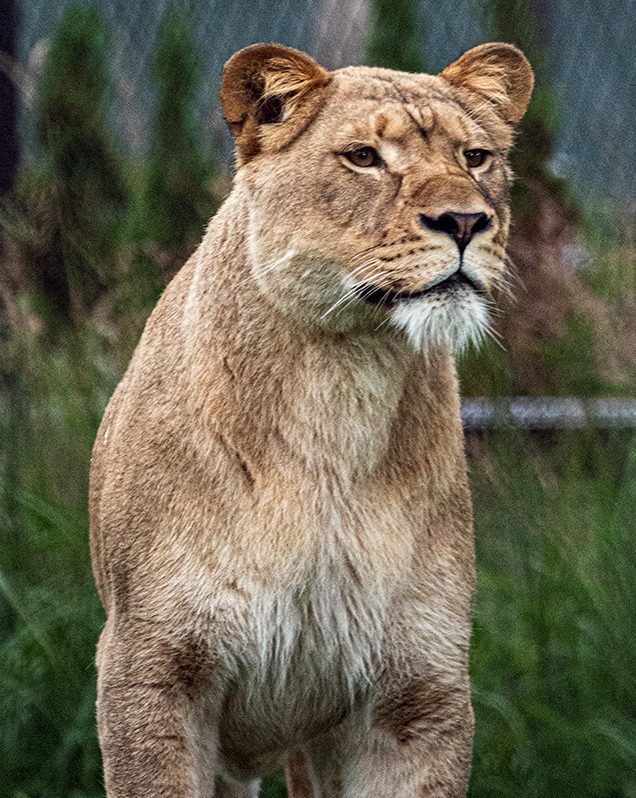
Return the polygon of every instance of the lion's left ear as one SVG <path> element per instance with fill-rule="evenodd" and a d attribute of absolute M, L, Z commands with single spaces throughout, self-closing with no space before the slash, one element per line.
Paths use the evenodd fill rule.
<path fill-rule="evenodd" d="M 225 118 L 229 124 L 235 139 L 239 164 L 245 163 L 263 150 L 273 150 L 285 145 L 302 131 L 318 110 L 324 94 L 322 90 L 330 80 L 330 74 L 308 55 L 289 47 L 271 44 L 257 44 L 245 48 L 232 56 L 224 67 L 221 89 L 221 102 Z"/>
<path fill-rule="evenodd" d="M 492 105 L 505 122 L 513 124 L 519 122 L 527 109 L 534 85 L 534 73 L 528 61 L 522 52 L 512 45 L 501 43 L 489 43 L 472 48 L 441 72 L 440 76 L 456 87 L 468 90 L 486 100 Z"/>

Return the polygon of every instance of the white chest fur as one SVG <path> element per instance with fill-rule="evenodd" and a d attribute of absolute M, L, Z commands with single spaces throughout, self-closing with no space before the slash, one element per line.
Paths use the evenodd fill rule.
<path fill-rule="evenodd" d="M 247 612 L 241 614 L 241 624 L 231 649 L 227 651 L 229 679 L 227 703 L 227 722 L 222 724 L 222 742 L 228 760 L 241 763 L 275 760 L 283 751 L 334 725 L 369 694 L 378 678 L 389 597 L 386 587 L 378 580 L 373 584 L 359 574 L 350 559 L 328 559 L 324 551 L 320 561 L 306 567 L 301 578 L 286 586 L 274 585 L 257 591 Z M 252 743 L 244 748 L 241 740 L 248 737 Z"/>

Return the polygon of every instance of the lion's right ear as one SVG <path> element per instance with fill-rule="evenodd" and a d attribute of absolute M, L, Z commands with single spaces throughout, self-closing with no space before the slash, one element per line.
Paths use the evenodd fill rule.
<path fill-rule="evenodd" d="M 239 165 L 245 163 L 260 152 L 278 149 L 288 143 L 302 131 L 315 115 L 324 97 L 324 88 L 330 80 L 330 74 L 309 56 L 293 48 L 270 44 L 255 44 L 239 51 L 225 64 L 221 88 L 221 100 L 224 116 L 234 134 Z"/>
<path fill-rule="evenodd" d="M 441 77 L 459 89 L 464 89 L 486 101 L 493 107 L 504 121 L 510 124 L 518 124 L 526 110 L 534 87 L 534 74 L 529 62 L 519 49 L 509 44 L 494 42 L 473 47 L 440 73 Z"/>

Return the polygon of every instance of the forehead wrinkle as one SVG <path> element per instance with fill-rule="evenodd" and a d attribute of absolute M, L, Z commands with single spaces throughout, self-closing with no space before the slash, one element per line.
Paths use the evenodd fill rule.
<path fill-rule="evenodd" d="M 425 156 L 425 149 L 428 145 L 428 139 L 419 124 L 417 118 L 405 104 L 399 103 L 390 108 L 392 128 L 387 127 L 377 130 L 380 152 L 391 172 L 404 176 L 412 168 L 420 164 Z M 381 109 L 378 113 L 379 117 L 385 114 L 386 109 Z"/>
<path fill-rule="evenodd" d="M 430 104 L 420 106 L 413 103 L 409 103 L 405 105 L 405 109 L 424 138 L 427 138 L 434 130 L 436 123 L 436 115 L 434 110 Z"/>
<path fill-rule="evenodd" d="M 457 139 L 457 130 L 453 131 L 453 126 L 458 127 L 464 140 L 469 140 L 474 139 L 479 136 L 483 137 L 488 145 L 495 148 L 493 133 L 487 128 L 476 120 L 468 115 L 460 105 L 452 99 L 445 101 L 452 105 L 455 112 L 452 116 L 445 117 L 444 114 L 438 113 L 437 116 L 440 126 L 448 138 L 452 140 Z"/>
<path fill-rule="evenodd" d="M 395 104 L 382 106 L 373 115 L 374 132 L 380 139 L 398 141 L 404 138 L 408 132 L 409 128 L 409 115 L 404 106 Z"/>
<path fill-rule="evenodd" d="M 374 75 L 367 83 L 366 87 L 356 81 L 357 85 L 342 86 L 344 96 L 362 102 L 374 103 L 380 106 L 394 102 L 403 107 L 410 106 L 415 108 L 426 106 L 433 108 L 437 102 L 456 112 L 458 116 L 465 117 L 465 122 L 470 126 L 474 125 L 479 131 L 487 136 L 491 144 L 502 138 L 495 120 L 488 118 L 494 113 L 486 107 L 477 111 L 465 103 L 464 99 L 444 91 L 437 85 L 422 85 L 421 90 L 414 90 L 414 85 L 404 86 L 399 84 L 399 80 L 390 79 L 384 76 Z M 445 115 L 440 109 L 435 112 L 437 127 Z M 372 93 L 369 83 L 375 84 L 379 91 Z M 418 123 L 418 129 L 423 129 Z"/>
<path fill-rule="evenodd" d="M 461 114 L 458 118 L 459 126 L 463 135 L 466 140 L 471 136 L 468 126 L 465 121 Z"/>
<path fill-rule="evenodd" d="M 485 106 L 481 108 L 477 112 L 459 98 L 450 96 L 442 98 L 437 98 L 441 101 L 454 106 L 458 111 L 460 117 L 476 127 L 478 131 L 486 136 L 491 146 L 498 151 L 501 149 L 500 144 L 503 141 L 504 148 L 510 145 L 512 140 L 510 134 L 506 135 L 502 135 L 501 122 L 497 123 L 493 117 L 495 116 L 494 111 L 490 110 Z"/>

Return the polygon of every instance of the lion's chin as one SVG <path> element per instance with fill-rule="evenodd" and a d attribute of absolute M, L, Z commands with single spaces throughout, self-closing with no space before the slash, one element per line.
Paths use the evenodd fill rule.
<path fill-rule="evenodd" d="M 458 355 L 471 345 L 476 347 L 481 344 L 489 328 L 487 303 L 482 296 L 471 290 L 464 290 L 459 293 L 455 292 L 425 296 L 420 299 L 397 304 L 391 311 L 392 324 L 404 333 L 412 346 L 426 357 L 432 349 L 444 347 Z"/>

